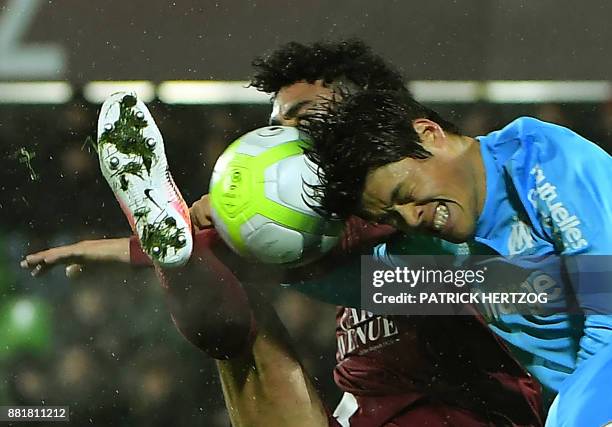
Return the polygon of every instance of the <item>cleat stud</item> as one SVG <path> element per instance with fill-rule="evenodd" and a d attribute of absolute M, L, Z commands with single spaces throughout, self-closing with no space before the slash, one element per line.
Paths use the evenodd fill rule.
<path fill-rule="evenodd" d="M 151 138 L 147 138 L 146 143 L 149 148 L 151 148 L 155 147 L 156 143 L 155 139 Z"/>
<path fill-rule="evenodd" d="M 140 120 L 143 120 L 144 118 L 144 113 L 141 111 L 137 111 L 135 114 L 136 118 Z"/>
<path fill-rule="evenodd" d="M 160 247 L 159 246 L 156 246 L 152 247 L 152 253 L 156 255 L 158 255 L 161 251 Z"/>
<path fill-rule="evenodd" d="M 114 157 L 110 158 L 109 162 L 111 169 L 116 169 L 119 165 L 119 160 L 117 157 Z"/>
<path fill-rule="evenodd" d="M 122 102 L 128 107 L 132 107 L 135 106 L 137 101 L 135 96 L 130 94 L 123 96 Z"/>
<path fill-rule="evenodd" d="M 114 125 L 111 123 L 106 123 L 104 126 L 104 130 L 108 132 L 110 132 L 114 130 Z"/>
<path fill-rule="evenodd" d="M 185 236 L 181 235 L 179 237 L 178 235 L 177 241 L 180 243 L 178 244 L 183 244 L 187 241 L 186 240 Z"/>

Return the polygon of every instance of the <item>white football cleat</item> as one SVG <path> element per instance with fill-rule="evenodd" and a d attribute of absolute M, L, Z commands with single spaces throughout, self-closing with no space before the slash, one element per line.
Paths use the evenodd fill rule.
<path fill-rule="evenodd" d="M 114 193 L 134 232 L 138 235 L 143 250 L 158 264 L 163 267 L 174 267 L 183 265 L 189 260 L 193 245 L 189 210 L 174 182 L 168 168 L 162 136 L 145 104 L 136 98 L 135 94 L 120 92 L 112 95 L 102 105 L 98 121 L 97 138 L 97 148 L 101 171 Z"/>

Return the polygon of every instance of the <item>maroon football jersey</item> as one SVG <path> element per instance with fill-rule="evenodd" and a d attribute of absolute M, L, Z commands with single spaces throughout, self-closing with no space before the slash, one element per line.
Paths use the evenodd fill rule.
<path fill-rule="evenodd" d="M 540 425 L 539 384 L 519 366 L 502 344 L 477 316 L 378 316 L 363 310 L 338 306 L 336 317 L 337 363 L 333 377 L 341 389 L 355 396 L 360 410 L 351 420 L 351 425 L 377 425 L 383 419 L 391 419 L 413 407 L 419 408 L 423 400 L 465 409 L 496 425 Z M 372 405 L 373 401 L 378 402 L 373 410 L 364 413 L 363 408 Z M 387 401 L 379 398 L 390 397 Z"/>

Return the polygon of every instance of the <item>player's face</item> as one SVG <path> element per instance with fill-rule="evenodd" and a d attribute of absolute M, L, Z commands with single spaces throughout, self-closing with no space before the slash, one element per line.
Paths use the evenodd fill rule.
<path fill-rule="evenodd" d="M 474 139 L 445 134 L 436 123 L 424 119 L 414 121 L 414 126 L 421 139 L 422 145 L 433 155 L 428 159 L 407 158 L 378 168 L 369 173 L 366 179 L 362 201 L 363 215 L 374 221 L 388 223 L 403 231 L 423 231 L 453 242 L 464 242 L 472 236 L 484 201 L 485 188 L 484 173 L 478 142 Z"/>
<path fill-rule="evenodd" d="M 332 89 L 324 85 L 322 81 L 318 80 L 313 83 L 303 81 L 281 88 L 274 98 L 273 107 L 269 123 L 273 125 L 296 126 L 300 117 L 310 110 L 315 108 L 327 99 L 330 99 L 332 95 Z"/>

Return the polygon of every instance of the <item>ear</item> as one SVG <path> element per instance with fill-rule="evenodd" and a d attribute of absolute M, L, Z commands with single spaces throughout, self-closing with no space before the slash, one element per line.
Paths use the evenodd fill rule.
<path fill-rule="evenodd" d="M 421 141 L 421 142 L 425 148 L 437 146 L 436 145 L 447 137 L 444 131 L 440 126 L 440 125 L 433 121 L 425 118 L 420 118 L 413 121 L 413 126 Z"/>

